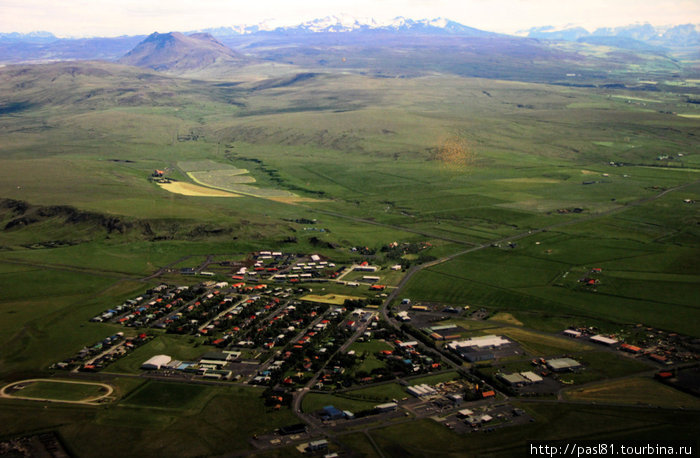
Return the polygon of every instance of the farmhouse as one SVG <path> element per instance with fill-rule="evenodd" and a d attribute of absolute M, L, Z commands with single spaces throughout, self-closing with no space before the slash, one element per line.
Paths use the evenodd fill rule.
<path fill-rule="evenodd" d="M 579 331 L 568 329 L 567 329 L 563 331 L 563 334 L 569 337 L 576 338 L 577 338 L 581 337 L 582 333 Z"/>

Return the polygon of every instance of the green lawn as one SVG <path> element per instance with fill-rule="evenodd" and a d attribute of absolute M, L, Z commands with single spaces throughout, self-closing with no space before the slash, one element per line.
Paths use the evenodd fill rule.
<path fill-rule="evenodd" d="M 127 405 L 139 407 L 153 407 L 184 410 L 189 409 L 194 409 L 199 410 L 206 400 L 207 387 L 203 385 L 195 385 L 183 383 L 170 383 L 166 382 L 150 381 L 131 394 L 120 403 L 123 405 Z"/>
<path fill-rule="evenodd" d="M 416 378 L 413 378 L 408 381 L 411 386 L 422 384 L 434 385 L 458 379 L 461 377 L 457 372 L 446 372 L 443 373 Z"/>
<path fill-rule="evenodd" d="M 581 388 L 572 389 L 565 392 L 566 399 L 577 401 L 586 401 L 604 403 L 616 403 L 633 404 L 654 405 L 679 408 L 700 408 L 700 401 L 693 396 L 670 387 L 651 379 L 638 377 L 631 379 L 607 381 Z"/>
<path fill-rule="evenodd" d="M 53 381 L 39 381 L 30 383 L 26 387 L 15 393 L 15 396 L 61 400 L 76 401 L 97 397 L 106 393 L 106 389 L 99 385 L 76 383 L 64 383 L 57 380 Z"/>
<path fill-rule="evenodd" d="M 377 402 L 353 399 L 336 395 L 316 393 L 309 393 L 304 398 L 302 405 L 302 410 L 309 413 L 317 411 L 328 405 L 332 405 L 339 409 L 352 411 L 354 412 L 373 408 L 377 403 Z"/>

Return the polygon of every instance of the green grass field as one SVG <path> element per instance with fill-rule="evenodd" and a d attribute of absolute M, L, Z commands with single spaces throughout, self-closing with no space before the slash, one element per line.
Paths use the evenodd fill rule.
<path fill-rule="evenodd" d="M 460 378 L 459 374 L 455 372 L 447 372 L 438 374 L 423 377 L 413 378 L 409 381 L 409 385 L 413 386 L 414 385 L 424 384 L 433 385 L 450 381 Z"/>
<path fill-rule="evenodd" d="M 311 413 L 319 410 L 328 405 L 332 405 L 339 409 L 344 410 L 357 411 L 370 409 L 378 403 L 372 401 L 352 399 L 331 394 L 311 393 L 304 397 L 302 407 L 302 411 Z"/>
<path fill-rule="evenodd" d="M 124 328 L 87 320 L 162 281 L 185 285 L 193 282 L 174 273 L 148 279 L 161 268 L 191 266 L 211 255 L 245 259 L 247 253 L 265 249 L 321 254 L 342 264 L 366 260 L 384 265 L 394 264 L 380 249 L 392 242 L 431 242 L 432 248 L 408 256 L 413 264 L 478 248 L 417 272 L 400 292 L 399 298 L 489 309 L 493 320 L 452 319 L 470 335 L 503 332 L 534 355 L 571 353 L 588 367 L 572 377 L 577 384 L 638 374 L 651 366 L 602 351 L 587 351 L 575 342 L 548 335 L 572 325 L 616 330 L 636 323 L 699 338 L 697 288 L 700 269 L 700 146 L 696 104 L 687 103 L 695 88 L 692 68 L 676 79 L 679 63 L 647 54 L 633 67 L 587 69 L 591 87 L 460 77 L 459 63 L 433 67 L 430 75 L 406 71 L 403 78 L 378 78 L 351 64 L 342 72 L 319 67 L 315 58 L 290 49 L 291 61 L 314 68 L 316 77 L 280 88 L 245 73 L 218 74 L 216 82 L 199 73 L 196 80 L 105 63 L 62 63 L 0 69 L 1 104 L 25 103 L 22 110 L 0 116 L 0 381 L 48 375 L 48 366 Z M 268 411 L 257 389 L 173 384 L 116 378 L 118 404 L 102 407 L 50 406 L 45 409 L 16 400 L 0 400 L 0 437 L 55 429 L 76 456 L 219 455 L 250 448 L 249 436 L 299 421 L 289 410 Z M 697 413 L 598 406 L 527 403 L 536 423 L 461 438 L 429 420 L 370 431 L 385 456 L 462 456 L 471 452 L 503 457 L 517 452 L 530 439 L 685 437 L 696 423 Z M 185 361 L 205 352 L 195 338 L 162 335 L 110 366 L 106 372 L 134 374 L 149 356 L 163 353 Z M 302 406 L 308 412 L 330 404 L 357 411 L 406 394 L 397 383 L 332 394 L 310 393 Z M 188 172 L 213 186 L 231 186 L 248 195 L 233 199 L 173 194 L 148 179 L 155 168 L 180 181 L 191 181 Z M 551 74 L 566 74 L 568 62 L 523 67 L 522 80 L 560 82 Z M 631 90 L 599 84 L 613 77 L 630 84 L 653 78 L 659 90 Z M 331 284 L 311 285 L 314 294 L 365 295 L 367 291 Z M 357 433 L 337 438 L 359 453 L 374 453 Z M 609 48 L 585 47 L 585 56 L 609 60 Z M 583 287 L 579 280 L 601 267 L 596 288 Z M 351 347 L 359 353 L 372 353 L 385 346 L 376 341 Z M 380 271 L 386 283 L 398 286 L 403 273 Z M 408 71 L 405 60 L 390 54 L 384 64 Z M 379 367 L 380 361 L 368 354 L 361 370 Z M 551 52 L 571 51 L 569 44 L 550 44 Z M 376 255 L 362 257 L 351 248 L 360 247 Z M 492 77 L 485 64 L 472 70 Z M 510 245 L 501 239 L 522 235 Z M 269 199 L 294 194 L 300 199 Z"/>
<path fill-rule="evenodd" d="M 22 389 L 16 392 L 15 396 L 43 399 L 47 399 L 73 401 L 81 401 L 87 399 L 95 398 L 106 393 L 106 389 L 99 385 L 95 385 L 87 383 L 63 383 L 59 380 L 53 381 L 38 381 L 29 383 Z"/>
<path fill-rule="evenodd" d="M 139 401 L 139 405 L 130 405 L 125 401 L 116 405 L 96 407 L 71 406 L 44 408 L 41 404 L 22 401 L 0 399 L 0 433 L 3 437 L 16 435 L 25 431 L 49 429 L 57 431 L 71 446 L 72 452 L 80 456 L 150 456 L 157 452 L 181 456 L 195 456 L 221 454 L 233 450 L 248 450 L 252 447 L 247 441 L 252 435 L 270 432 L 277 427 L 295 423 L 297 418 L 287 409 L 273 411 L 264 406 L 259 389 L 238 387 L 204 387 L 170 383 L 152 382 L 143 386 L 146 394 L 156 396 L 163 402 L 177 408 L 161 409 L 148 398 L 140 398 L 140 388 L 132 396 Z M 187 410 L 177 410 L 180 401 L 175 396 L 184 395 L 187 402 Z M 166 395 L 159 394 L 163 384 L 166 389 Z M 182 385 L 184 389 L 174 388 L 170 385 Z M 246 422 L 240 421 L 245 416 Z"/>
<path fill-rule="evenodd" d="M 609 381 L 594 385 L 567 391 L 565 395 L 568 400 L 580 401 L 649 405 L 667 407 L 697 408 L 700 404 L 697 398 L 650 379 L 642 378 Z"/>
<path fill-rule="evenodd" d="M 181 383 L 172 383 L 152 381 L 145 384 L 122 401 L 121 405 L 128 405 L 136 407 L 144 407 L 185 410 L 194 408 L 198 411 L 206 399 L 205 394 L 207 391 L 206 386 Z"/>

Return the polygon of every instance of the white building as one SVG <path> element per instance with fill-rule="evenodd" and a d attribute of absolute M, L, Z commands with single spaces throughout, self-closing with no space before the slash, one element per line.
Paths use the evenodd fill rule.
<path fill-rule="evenodd" d="M 574 338 L 578 338 L 581 337 L 582 333 L 581 332 L 569 329 L 563 331 L 563 334 L 570 337 Z"/>
<path fill-rule="evenodd" d="M 169 355 L 155 355 L 147 360 L 141 365 L 141 369 L 146 370 L 158 370 L 163 367 L 170 363 L 172 359 Z"/>
<path fill-rule="evenodd" d="M 618 341 L 614 339 L 600 335 L 596 335 L 590 338 L 590 340 L 594 342 L 609 346 L 610 346 L 614 345 L 618 343 Z"/>
<path fill-rule="evenodd" d="M 486 335 L 488 336 L 474 337 L 466 340 L 453 342 L 447 345 L 449 348 L 456 351 L 463 348 L 469 348 L 471 347 L 481 349 L 497 348 L 501 346 L 510 344 L 510 341 L 500 336 L 492 335 Z"/>

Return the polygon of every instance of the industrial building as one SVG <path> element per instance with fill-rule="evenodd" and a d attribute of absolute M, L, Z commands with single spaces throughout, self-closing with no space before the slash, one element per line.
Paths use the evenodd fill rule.
<path fill-rule="evenodd" d="M 466 340 L 453 342 L 447 345 L 450 349 L 458 351 L 464 349 L 471 348 L 480 350 L 497 348 L 501 346 L 511 344 L 511 342 L 501 336 L 488 335 L 486 336 L 474 337 Z"/>
<path fill-rule="evenodd" d="M 543 378 L 540 376 L 531 371 L 526 371 L 528 372 L 521 372 L 520 375 L 527 379 L 530 383 L 535 383 L 542 382 Z"/>
<path fill-rule="evenodd" d="M 141 369 L 146 370 L 158 370 L 170 363 L 172 359 L 169 355 L 155 355 L 147 360 L 141 365 Z"/>
<path fill-rule="evenodd" d="M 496 376 L 505 383 L 510 386 L 517 387 L 531 384 L 541 382 L 543 381 L 543 378 L 531 371 L 515 373 L 510 374 L 501 373 Z"/>
<path fill-rule="evenodd" d="M 464 409 L 457 412 L 457 417 L 460 418 L 466 418 L 473 415 L 474 412 L 472 410 L 468 409 Z"/>
<path fill-rule="evenodd" d="M 524 377 L 519 374 L 515 373 L 511 374 L 506 374 L 500 373 L 497 377 L 508 385 L 511 386 L 522 386 L 530 382 Z"/>
<path fill-rule="evenodd" d="M 502 348 L 511 345 L 512 342 L 500 336 L 490 335 L 485 336 L 476 337 L 465 340 L 452 342 L 447 345 L 448 348 L 456 353 L 465 360 L 471 362 L 483 361 L 497 358 L 495 354 L 492 350 Z"/>
<path fill-rule="evenodd" d="M 386 403 L 378 405 L 375 406 L 375 410 L 380 413 L 388 412 L 397 410 L 398 404 L 394 402 L 389 402 L 391 403 Z"/>
<path fill-rule="evenodd" d="M 436 394 L 438 392 L 433 388 L 426 384 L 419 384 L 421 385 L 411 386 L 407 388 L 407 392 L 412 395 L 419 398 Z"/>
<path fill-rule="evenodd" d="M 354 266 L 353 269 L 354 271 L 367 272 L 375 272 L 380 269 L 379 268 L 375 266 L 365 265 L 357 265 L 359 266 Z"/>
<path fill-rule="evenodd" d="M 607 346 L 611 346 L 617 344 L 618 342 L 619 341 L 602 335 L 596 335 L 591 337 L 590 336 L 590 340 L 594 342 L 602 344 Z"/>
<path fill-rule="evenodd" d="M 336 420 L 340 419 L 345 418 L 344 412 L 337 408 L 331 405 L 323 407 L 321 417 L 325 420 Z"/>
<path fill-rule="evenodd" d="M 556 359 L 546 360 L 546 366 L 554 372 L 559 372 L 572 371 L 581 368 L 582 366 L 580 363 L 570 358 L 560 358 Z"/>
<path fill-rule="evenodd" d="M 324 439 L 320 439 L 322 440 L 310 441 L 306 449 L 306 450 L 311 452 L 314 451 L 326 450 L 328 447 L 328 441 Z"/>

